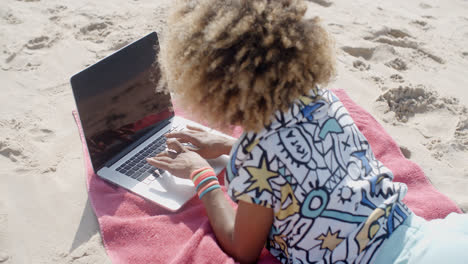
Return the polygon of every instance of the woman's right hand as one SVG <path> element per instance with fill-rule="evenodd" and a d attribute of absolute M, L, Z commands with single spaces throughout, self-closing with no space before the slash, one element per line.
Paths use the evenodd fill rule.
<path fill-rule="evenodd" d="M 188 125 L 187 124 L 187 129 L 184 130 L 166 134 L 166 138 L 173 138 L 177 139 L 180 143 L 191 143 L 194 147 L 190 146 L 186 146 L 187 150 L 193 151 L 197 153 L 202 157 L 206 159 L 213 159 L 225 154 L 229 154 L 233 144 L 234 144 L 235 140 L 222 136 L 210 133 L 200 128 Z"/>

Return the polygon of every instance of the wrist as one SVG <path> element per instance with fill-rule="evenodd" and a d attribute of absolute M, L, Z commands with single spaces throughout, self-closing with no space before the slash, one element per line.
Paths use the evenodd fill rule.
<path fill-rule="evenodd" d="M 222 188 L 217 180 L 216 181 L 212 181 L 208 183 L 201 187 L 200 188 L 197 192 L 199 199 L 201 199 L 206 195 L 213 191 Z"/>
<path fill-rule="evenodd" d="M 197 170 L 191 173 L 190 177 L 194 184 L 196 192 L 200 199 L 201 199 L 208 193 L 214 190 L 221 188 L 215 173 L 213 169 L 210 167 L 205 167 Z"/>
<path fill-rule="evenodd" d="M 232 147 L 236 141 L 235 139 L 226 138 L 222 143 L 221 145 L 222 151 L 223 154 L 228 155 L 231 151 Z"/>
<path fill-rule="evenodd" d="M 202 169 L 208 169 L 208 168 L 212 169 L 211 165 L 204 159 L 202 159 L 191 163 L 188 169 L 189 175 L 192 176 L 194 172 L 200 171 Z"/>
<path fill-rule="evenodd" d="M 204 203 L 205 203 L 205 206 L 208 206 L 208 204 L 206 204 L 206 202 L 211 200 L 215 200 L 215 197 L 220 194 L 221 194 L 222 196 L 223 192 L 221 188 L 217 188 L 215 189 L 210 191 L 206 193 L 205 194 L 202 198 L 198 198 Z"/>
<path fill-rule="evenodd" d="M 194 176 L 195 177 L 199 174 L 203 174 L 202 172 L 209 170 L 212 170 L 214 173 L 214 169 L 209 165 L 205 165 L 207 166 L 196 166 L 191 168 L 190 170 L 189 179 L 194 180 Z"/>

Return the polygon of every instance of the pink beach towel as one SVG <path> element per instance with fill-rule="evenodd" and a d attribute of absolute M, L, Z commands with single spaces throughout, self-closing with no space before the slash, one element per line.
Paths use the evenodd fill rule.
<path fill-rule="evenodd" d="M 87 171 L 87 184 L 91 203 L 99 222 L 103 242 L 109 256 L 113 263 L 213 263 L 234 263 L 235 261 L 224 253 L 217 243 L 202 203 L 195 197 L 176 213 L 172 213 L 150 202 L 119 187 L 109 184 L 98 178 L 92 169 L 85 143 L 78 115 L 74 112 L 75 119 L 79 128 L 85 155 L 85 163 Z M 409 191 L 404 200 L 414 213 L 427 219 L 443 218 L 451 212 L 461 212 L 459 208 L 446 196 L 437 191 L 430 183 L 419 166 L 403 157 L 399 147 L 378 122 L 367 112 L 351 100 L 344 90 L 336 90 L 335 93 L 347 108 L 355 122 L 370 143 L 376 157 L 395 173 L 395 181 L 407 183 Z M 279 263 L 264 248 L 259 263 Z M 235 128 L 231 134 L 238 137 L 241 131 Z M 179 110 L 176 114 L 186 116 Z"/>

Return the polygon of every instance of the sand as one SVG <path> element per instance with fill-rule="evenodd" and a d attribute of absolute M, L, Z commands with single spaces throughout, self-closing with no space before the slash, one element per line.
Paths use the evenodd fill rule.
<path fill-rule="evenodd" d="M 153 30 L 160 31 L 164 24 L 166 8 L 171 1 L 140 1 L 106 0 L 102 1 L 38 0 L 2 0 L 0 4 L 0 78 L 1 82 L 0 127 L 0 263 L 109 263 L 101 241 L 96 219 L 88 201 L 80 140 L 71 113 L 75 106 L 69 82 L 70 76 L 125 45 Z M 374 115 L 398 143 L 406 156 L 421 166 L 435 187 L 455 201 L 463 210 L 468 211 L 468 90 L 468 4 L 467 0 L 383 1 L 360 0 L 350 1 L 315 0 L 309 2 L 308 17 L 319 15 L 336 40 L 339 73 L 330 88 L 345 88 L 352 98 Z"/>

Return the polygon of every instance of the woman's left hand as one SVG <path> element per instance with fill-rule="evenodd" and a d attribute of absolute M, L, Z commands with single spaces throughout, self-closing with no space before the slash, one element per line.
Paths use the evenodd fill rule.
<path fill-rule="evenodd" d="M 198 169 L 205 167 L 210 167 L 207 161 L 195 152 L 189 150 L 178 141 L 175 139 L 168 139 L 167 142 L 168 150 L 162 152 L 156 156 L 148 159 L 147 160 L 148 163 L 153 166 L 167 171 L 173 175 L 182 178 L 189 179 L 192 172 Z"/>

